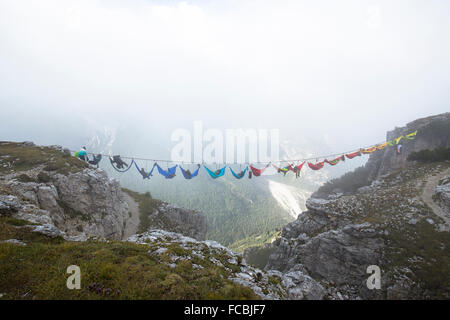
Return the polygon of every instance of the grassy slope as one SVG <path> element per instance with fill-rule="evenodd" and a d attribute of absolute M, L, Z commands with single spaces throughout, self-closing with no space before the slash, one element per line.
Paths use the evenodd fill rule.
<path fill-rule="evenodd" d="M 63 174 L 74 173 L 82 170 L 88 166 L 86 163 L 70 155 L 49 147 L 31 146 L 25 146 L 21 143 L 9 142 L 0 142 L 0 174 L 6 174 L 19 171 L 26 171 L 34 168 L 38 166 L 44 166 L 44 171 L 54 171 Z M 12 167 L 10 168 L 6 165 L 10 162 L 12 163 Z"/>
<path fill-rule="evenodd" d="M 104 242 L 91 241 L 85 242 L 67 242 L 61 239 L 51 239 L 45 236 L 31 232 L 30 227 L 25 226 L 26 222 L 0 216 L 0 240 L 17 239 L 27 242 L 26 246 L 4 243 L 0 243 L 0 293 L 4 294 L 3 299 L 259 299 L 251 290 L 226 279 L 229 274 L 225 268 L 216 266 L 206 259 L 193 258 L 192 261 L 180 261 L 175 268 L 169 268 L 170 254 L 182 254 L 184 249 L 175 244 L 168 244 L 169 250 L 158 258 L 148 253 L 150 245 L 142 245 L 118 241 Z M 66 286 L 67 277 L 66 270 L 69 265 L 78 265 L 81 269 L 81 290 L 69 290 Z M 217 256 L 216 258 L 227 266 L 226 257 Z M 205 269 L 193 269 L 193 263 L 203 266 Z"/>

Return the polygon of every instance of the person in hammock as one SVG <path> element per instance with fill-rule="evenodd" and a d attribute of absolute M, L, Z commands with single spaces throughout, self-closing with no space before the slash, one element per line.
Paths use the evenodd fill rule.
<path fill-rule="evenodd" d="M 188 169 L 184 171 L 185 174 L 187 179 L 191 179 L 192 178 L 192 174 L 190 170 Z M 200 168 L 200 164 L 196 165 L 199 167 L 197 168 Z"/>
<path fill-rule="evenodd" d="M 146 172 L 144 168 L 141 168 L 140 172 L 143 178 L 144 179 L 148 177 L 149 173 Z"/>
<path fill-rule="evenodd" d="M 167 179 L 170 179 L 176 176 L 175 170 L 172 174 L 168 174 Z"/>
<path fill-rule="evenodd" d="M 117 156 L 113 156 L 111 162 L 116 164 L 116 167 L 119 169 L 127 168 L 128 166 L 128 164 L 121 159 L 120 155 L 115 155 Z"/>
<path fill-rule="evenodd" d="M 192 178 L 192 174 L 190 170 L 188 168 L 186 171 L 185 169 L 185 174 L 187 178 L 187 179 L 191 179 Z"/>

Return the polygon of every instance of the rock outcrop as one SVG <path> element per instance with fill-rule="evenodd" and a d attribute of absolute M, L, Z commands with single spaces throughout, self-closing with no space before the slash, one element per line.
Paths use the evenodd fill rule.
<path fill-rule="evenodd" d="M 442 185 L 435 188 L 434 194 L 429 197 L 434 199 L 444 207 L 444 200 L 438 201 L 438 196 L 445 199 L 447 174 L 450 164 L 448 163 L 417 164 L 395 171 L 367 187 L 363 192 L 331 199 L 309 199 L 306 205 L 308 209 L 293 222 L 284 227 L 281 238 L 276 241 L 275 250 L 271 255 L 265 269 L 275 269 L 287 275 L 294 270 L 300 270 L 325 288 L 325 297 L 329 299 L 409 299 L 450 298 L 450 285 L 445 279 L 449 279 L 450 273 L 448 266 L 450 255 L 446 249 L 450 246 L 450 238 L 442 226 L 446 223 L 421 197 L 422 191 L 430 179 L 442 181 Z M 382 272 L 381 282 L 383 287 L 379 290 L 370 290 L 366 283 L 368 276 L 367 267 L 371 265 L 379 266 Z"/>
<path fill-rule="evenodd" d="M 148 216 L 151 224 L 151 228 L 159 228 L 182 234 L 189 237 L 199 240 L 205 240 L 207 231 L 207 220 L 205 216 L 197 211 L 182 208 L 163 202 Z"/>
<path fill-rule="evenodd" d="M 139 225 L 140 208 L 136 201 L 122 190 L 118 181 L 114 179 L 109 179 L 105 171 L 89 166 L 80 160 L 70 156 L 61 146 L 39 147 L 31 143 L 1 142 L 0 148 L 0 214 L 6 214 L 41 225 L 34 230 L 54 237 L 61 236 L 68 240 L 83 241 L 90 238 L 114 239 L 119 240 L 137 232 Z M 151 214 L 153 222 L 160 227 L 199 239 L 205 239 L 207 229 L 206 218 L 201 213 L 175 207 L 163 202 L 159 201 L 159 207 Z"/>
<path fill-rule="evenodd" d="M 171 268 L 175 268 L 179 263 L 185 260 L 191 261 L 195 269 L 201 269 L 208 264 L 214 264 L 219 268 L 223 268 L 228 274 L 228 278 L 234 282 L 250 288 L 263 299 L 277 300 L 282 299 L 320 299 L 324 296 L 325 290 L 321 285 L 310 277 L 306 275 L 300 270 L 293 270 L 289 273 L 285 274 L 275 270 L 264 271 L 248 265 L 242 255 L 227 248 L 214 241 L 199 241 L 181 234 L 156 229 L 140 234 L 134 235 L 126 240 L 135 243 L 144 244 L 149 246 L 149 254 L 160 257 L 161 263 L 168 263 Z M 178 246 L 176 250 L 172 250 L 174 245 Z"/>
<path fill-rule="evenodd" d="M 426 149 L 450 148 L 450 113 L 446 113 L 419 119 L 418 119 L 407 124 L 406 126 L 397 128 L 391 131 L 387 132 L 386 141 L 411 133 L 417 130 L 418 134 L 414 140 L 400 140 L 403 145 L 401 154 L 397 154 L 395 148 L 386 148 L 371 155 L 366 165 L 370 170 L 369 180 L 372 181 L 376 180 L 382 176 L 390 173 L 395 170 L 404 168 L 412 164 L 407 158 L 410 153 Z"/>
<path fill-rule="evenodd" d="M 100 169 L 88 169 L 76 173 L 62 174 L 49 174 L 51 181 L 46 183 L 32 182 L 22 182 L 13 178 L 3 184 L 4 188 L 22 200 L 23 204 L 15 215 L 33 222 L 39 223 L 44 222 L 50 223 L 70 237 L 75 237 L 80 240 L 84 240 L 90 237 L 97 237 L 109 239 L 122 239 L 123 230 L 130 215 L 128 204 L 124 199 L 118 182 L 108 178 L 105 172 Z M 27 175 L 31 178 L 38 173 L 28 171 Z"/>

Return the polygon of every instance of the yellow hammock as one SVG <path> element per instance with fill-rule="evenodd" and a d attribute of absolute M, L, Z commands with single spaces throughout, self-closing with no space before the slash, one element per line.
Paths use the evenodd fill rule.
<path fill-rule="evenodd" d="M 405 136 L 405 138 L 410 139 L 410 140 L 414 139 L 417 133 L 417 129 L 416 131 Z"/>
<path fill-rule="evenodd" d="M 377 148 L 378 147 L 374 146 L 366 149 L 361 149 L 360 152 L 364 154 L 370 154 L 377 150 Z"/>
<path fill-rule="evenodd" d="M 377 150 L 381 150 L 388 146 L 389 145 L 391 144 L 388 142 L 386 142 L 382 144 L 377 146 L 377 148 L 376 146 Z"/>
<path fill-rule="evenodd" d="M 398 144 L 403 137 L 404 139 L 404 136 L 401 136 L 395 139 L 396 144 Z"/>

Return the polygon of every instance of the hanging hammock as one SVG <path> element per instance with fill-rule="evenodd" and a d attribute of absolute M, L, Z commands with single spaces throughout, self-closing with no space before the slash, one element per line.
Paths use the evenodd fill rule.
<path fill-rule="evenodd" d="M 94 165 L 98 165 L 102 158 L 102 155 L 100 154 L 96 155 L 98 156 L 94 155 L 93 156 L 93 160 L 89 160 L 88 163 Z"/>
<path fill-rule="evenodd" d="M 328 163 L 328 164 L 333 166 L 337 164 L 341 161 L 345 161 L 345 159 L 344 155 L 340 156 L 339 157 L 332 160 L 327 160 L 326 158 L 325 162 Z"/>
<path fill-rule="evenodd" d="M 197 170 L 192 173 L 188 170 L 183 169 L 180 164 L 180 169 L 185 179 L 191 179 L 197 176 L 199 172 L 201 166 L 199 164 Z"/>
<path fill-rule="evenodd" d="M 378 149 L 376 148 L 378 147 L 374 146 L 366 149 L 362 149 L 359 151 L 363 154 L 370 154 L 376 151 Z"/>
<path fill-rule="evenodd" d="M 288 166 L 286 166 L 281 168 L 276 166 L 277 165 L 272 164 L 272 166 L 276 169 L 278 173 L 283 173 L 284 175 L 285 176 L 288 171 L 294 171 L 294 169 L 290 163 Z"/>
<path fill-rule="evenodd" d="M 325 161 L 321 161 L 323 162 L 319 162 L 315 164 L 313 164 L 309 162 L 308 161 L 308 166 L 313 170 L 319 170 L 323 168 L 324 166 Z"/>
<path fill-rule="evenodd" d="M 390 141 L 386 142 L 380 145 L 376 146 L 377 150 L 381 150 L 388 146 L 389 144 L 390 146 Z"/>
<path fill-rule="evenodd" d="M 397 144 L 401 141 L 400 140 L 404 138 L 404 136 L 401 136 L 395 139 L 395 144 Z"/>
<path fill-rule="evenodd" d="M 278 173 L 282 172 L 285 173 L 289 171 L 294 171 L 294 169 L 290 163 L 288 166 L 287 166 L 280 168 L 282 167 L 277 167 L 276 165 L 272 164 L 272 166 L 276 169 Z"/>
<path fill-rule="evenodd" d="M 115 155 L 117 156 L 109 157 L 112 167 L 118 172 L 122 173 L 126 172 L 131 168 L 133 163 L 134 163 L 134 159 L 130 164 L 131 165 L 126 164 L 120 157 L 121 156 Z M 116 167 L 114 164 L 114 163 L 118 163 L 120 166 L 120 168 Z M 122 169 L 123 166 L 126 166 L 126 169 Z"/>
<path fill-rule="evenodd" d="M 411 140 L 413 140 L 415 137 L 417 133 L 417 129 L 415 132 L 405 135 L 404 138 Z"/>
<path fill-rule="evenodd" d="M 306 162 L 305 160 L 304 162 L 294 167 L 294 172 L 298 171 L 302 171 L 301 170 L 303 166 Z"/>
<path fill-rule="evenodd" d="M 204 165 L 204 167 L 210 175 L 211 177 L 215 179 L 216 178 L 223 176 L 225 173 L 226 166 L 225 165 L 222 169 L 215 171 L 213 171 L 208 168 Z"/>
<path fill-rule="evenodd" d="M 264 168 L 260 169 L 256 168 L 252 165 L 250 165 L 250 168 L 254 176 L 260 176 L 270 164 L 271 163 L 267 164 Z"/>
<path fill-rule="evenodd" d="M 178 165 L 172 166 L 174 167 L 168 168 L 168 170 L 167 171 L 163 169 L 156 163 L 155 164 L 160 174 L 164 176 L 167 179 L 172 179 L 176 174 L 176 169 Z"/>
<path fill-rule="evenodd" d="M 347 154 L 346 153 L 346 157 L 349 159 L 352 159 L 358 156 L 362 156 L 361 155 L 360 151 L 358 151 L 353 153 Z"/>
<path fill-rule="evenodd" d="M 153 166 L 150 172 L 146 173 L 144 168 L 139 168 L 136 162 L 134 162 L 136 168 L 141 175 L 142 175 L 143 179 L 149 179 L 152 175 L 153 172 L 156 165 L 156 162 Z"/>
<path fill-rule="evenodd" d="M 303 166 L 306 162 L 305 160 L 304 162 L 296 166 L 294 166 L 293 170 L 295 173 L 297 179 L 300 175 L 300 172 Z"/>
<path fill-rule="evenodd" d="M 248 171 L 248 166 L 246 166 L 245 170 L 239 173 L 235 173 L 231 167 L 229 167 L 230 170 L 235 178 L 240 179 L 241 179 L 245 176 L 247 171 Z"/>

